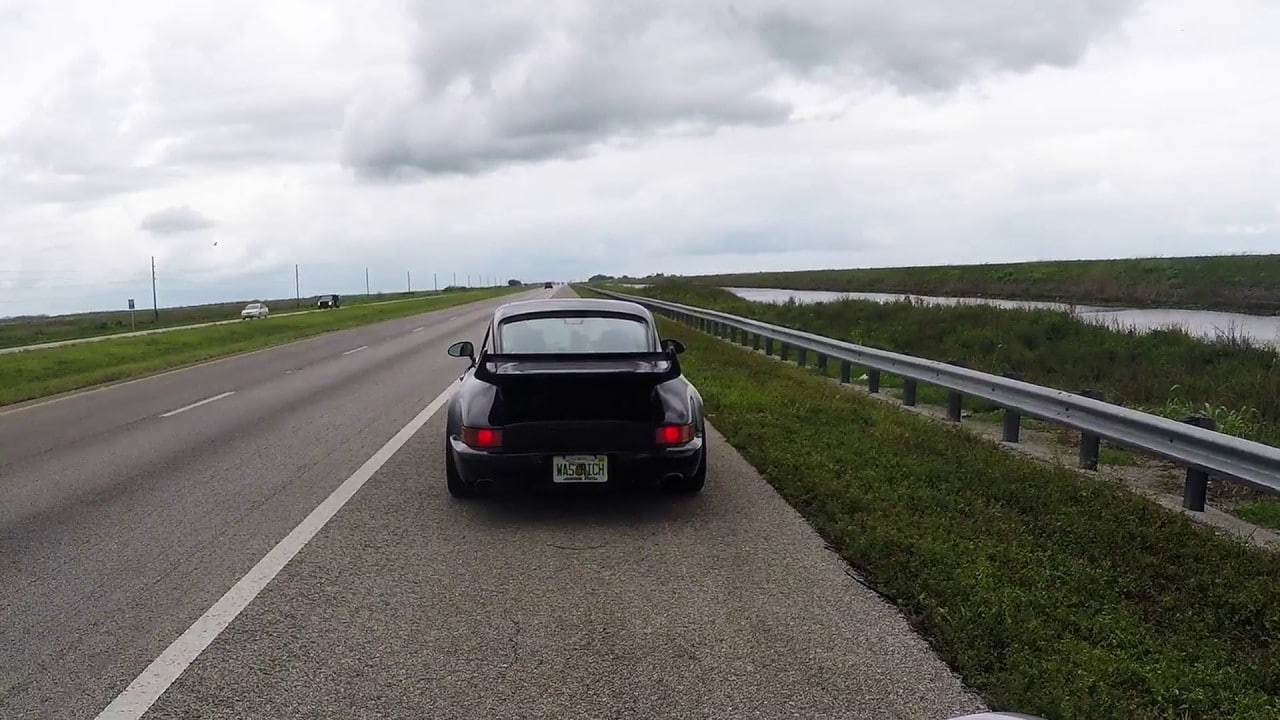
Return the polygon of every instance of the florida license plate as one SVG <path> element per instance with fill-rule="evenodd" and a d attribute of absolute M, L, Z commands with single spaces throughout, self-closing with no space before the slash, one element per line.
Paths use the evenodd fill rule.
<path fill-rule="evenodd" d="M 608 481 L 608 458 L 604 455 L 577 455 L 573 456 L 556 456 L 552 457 L 553 473 L 552 479 L 554 483 L 603 483 Z"/>

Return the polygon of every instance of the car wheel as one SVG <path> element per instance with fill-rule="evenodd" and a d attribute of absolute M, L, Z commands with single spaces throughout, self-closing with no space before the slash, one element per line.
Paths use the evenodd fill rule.
<path fill-rule="evenodd" d="M 668 492 L 682 494 L 698 494 L 704 487 L 706 483 L 708 454 L 705 436 L 701 456 L 699 468 L 692 476 L 673 481 L 669 481 L 665 484 L 665 488 Z"/>
<path fill-rule="evenodd" d="M 477 496 L 477 490 L 474 485 L 466 482 L 460 475 L 457 470 L 451 449 L 450 450 L 447 437 L 445 443 L 445 467 L 447 488 L 451 496 L 463 499 Z"/>

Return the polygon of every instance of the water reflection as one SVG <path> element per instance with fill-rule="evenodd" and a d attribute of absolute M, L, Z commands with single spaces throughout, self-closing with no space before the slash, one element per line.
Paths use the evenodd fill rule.
<path fill-rule="evenodd" d="M 1280 318 L 1233 313 L 1196 310 L 1113 308 L 1046 302 L 977 298 L 940 297 L 896 294 L 795 290 L 764 288 L 725 288 L 744 299 L 761 302 L 785 303 L 790 297 L 803 304 L 834 301 L 848 298 L 886 302 L 898 301 L 909 297 L 921 302 L 940 305 L 985 304 L 1008 308 L 1052 309 L 1073 312 L 1082 320 L 1106 326 L 1126 329 L 1131 328 L 1140 332 L 1177 327 L 1202 338 L 1213 340 L 1225 335 L 1243 336 L 1259 343 L 1280 347 Z"/>

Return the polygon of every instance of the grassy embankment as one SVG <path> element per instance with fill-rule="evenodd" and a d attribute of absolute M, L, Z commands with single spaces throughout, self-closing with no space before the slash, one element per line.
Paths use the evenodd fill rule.
<path fill-rule="evenodd" d="M 272 318 L 142 336 L 0 355 L 0 406 L 110 382 L 139 377 L 188 364 L 280 344 L 324 333 L 449 307 L 526 289 L 504 287 L 453 292 L 397 303 L 356 305 L 334 311 L 278 316 Z"/>
<path fill-rule="evenodd" d="M 625 291 L 715 309 L 860 344 L 942 361 L 955 361 L 967 367 L 991 373 L 1018 372 L 1027 381 L 1074 392 L 1090 389 L 1101 391 L 1109 401 L 1180 420 L 1197 413 L 1212 416 L 1222 432 L 1280 446 L 1280 356 L 1274 350 L 1249 346 L 1248 342 L 1208 343 L 1180 331 L 1120 332 L 1083 322 L 1063 312 L 1002 309 L 983 305 L 953 307 L 849 300 L 831 303 L 778 305 L 746 301 L 724 290 L 687 282 Z M 1249 503 L 1232 511 L 1259 524 L 1280 528 L 1280 503 L 1246 494 L 1239 499 Z M 922 386 L 919 398 L 922 403 L 945 405 L 945 392 Z M 989 419 L 998 419 L 987 404 L 967 398 L 965 408 Z M 1124 455 L 1113 450 L 1104 454 L 1103 462 L 1125 462 Z M 900 387 L 900 379 L 885 377 L 884 387 Z M 833 363 L 827 372 L 838 373 L 838 365 Z"/>
<path fill-rule="evenodd" d="M 187 325 L 238 319 L 240 312 L 250 300 L 202 305 L 160 308 L 158 321 L 152 309 L 139 307 L 134 314 L 135 328 L 131 322 L 130 311 L 105 311 L 52 316 L 23 317 L 0 321 L 0 349 L 88 337 L 150 330 Z M 344 295 L 341 302 L 344 308 L 367 304 L 417 299 L 467 291 L 461 288 L 437 292 L 433 291 Z M 294 298 L 262 301 L 277 315 L 315 309 L 316 296 L 302 298 L 300 302 Z"/>
<path fill-rule="evenodd" d="M 1054 301 L 1090 305 L 1208 309 L 1263 314 L 1280 313 L 1280 255 L 1229 256 L 1062 261 L 1005 264 L 772 272 L 701 276 L 691 279 L 704 284 L 735 287 L 759 287 L 855 292 L 879 292 L 942 296 L 959 296 Z"/>
<path fill-rule="evenodd" d="M 900 606 L 945 659 L 996 708 L 1035 713 L 1053 720 L 1234 719 L 1280 717 L 1280 562 L 1280 557 L 1229 541 L 1124 490 L 1010 454 L 963 431 L 848 393 L 833 393 L 828 380 L 663 320 L 663 334 L 686 342 L 685 372 L 703 393 L 711 421 L 871 584 Z"/>

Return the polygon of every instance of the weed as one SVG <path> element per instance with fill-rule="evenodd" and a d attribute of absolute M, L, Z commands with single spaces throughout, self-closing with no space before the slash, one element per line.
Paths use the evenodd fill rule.
<path fill-rule="evenodd" d="M 961 428 L 946 426 L 850 393 L 832 392 L 829 381 L 810 370 L 798 370 L 662 319 L 662 333 L 685 342 L 684 370 L 701 391 L 717 428 L 824 537 L 849 562 L 898 605 L 947 662 L 995 708 L 1032 713 L 1056 720 L 1137 720 L 1185 718 L 1274 718 L 1280 715 L 1280 657 L 1273 651 L 1280 639 L 1280 557 L 1224 538 L 1132 493 L 1002 451 Z"/>
<path fill-rule="evenodd" d="M 1236 512 L 1242 518 L 1257 525 L 1274 529 L 1280 529 L 1280 502 L 1273 499 L 1257 501 L 1241 507 Z"/>
<path fill-rule="evenodd" d="M 1276 351 L 1243 343 L 1219 344 L 1203 341 L 1177 329 L 1143 333 L 1105 329 L 1058 311 L 1010 309 L 981 305 L 933 306 L 905 302 L 882 303 L 852 299 L 826 303 L 781 305 L 748 301 L 718 288 L 685 282 L 670 282 L 629 292 L 715 309 L 859 344 L 942 361 L 953 361 L 970 368 L 998 374 L 1016 371 L 1027 381 L 1073 392 L 1089 389 L 1101 390 L 1108 401 L 1178 419 L 1207 411 L 1222 432 L 1273 444 L 1280 444 L 1280 373 Z M 920 402 L 934 402 L 941 391 L 921 385 Z M 966 410 L 982 411 L 982 405 L 966 400 Z"/>
<path fill-rule="evenodd" d="M 984 265 L 763 272 L 687 278 L 710 286 L 782 288 L 850 292 L 883 292 L 941 296 L 964 296 L 1139 307 L 1203 308 L 1265 314 L 1280 313 L 1280 254 L 1103 260 L 1058 261 Z M 680 277 L 647 278 L 654 283 L 679 282 Z"/>

